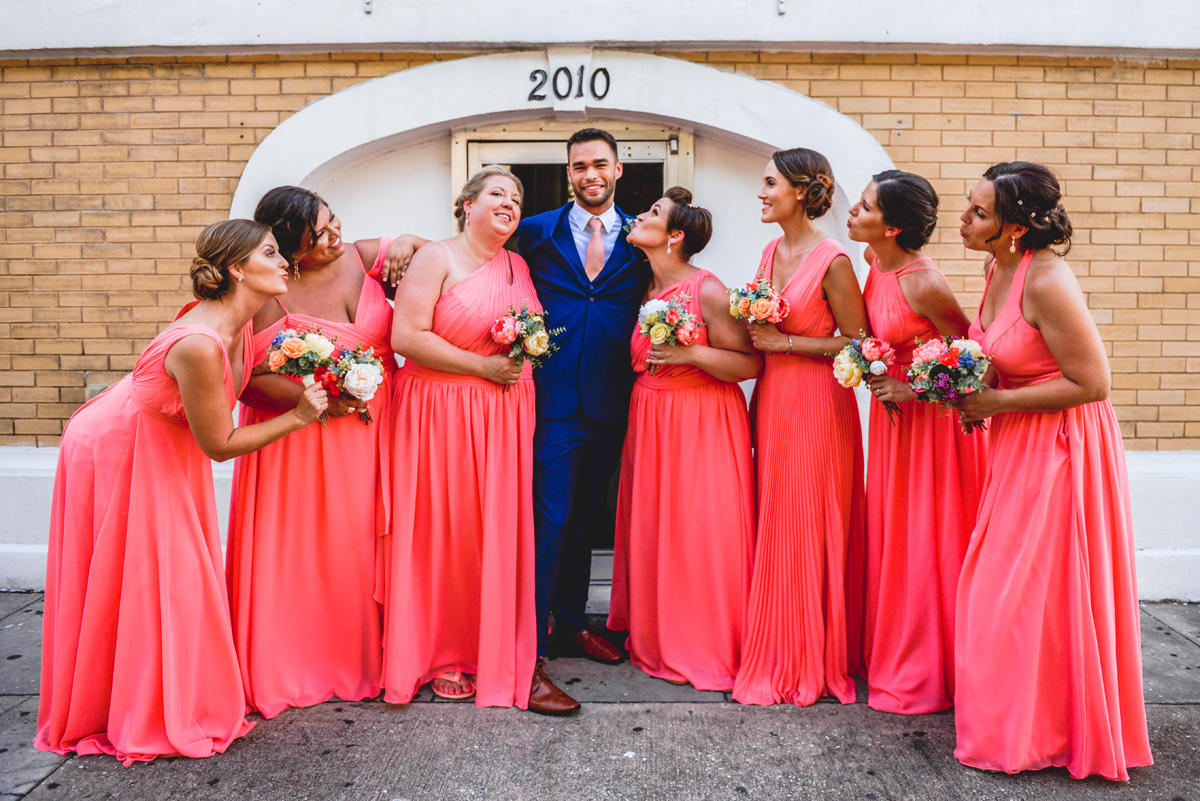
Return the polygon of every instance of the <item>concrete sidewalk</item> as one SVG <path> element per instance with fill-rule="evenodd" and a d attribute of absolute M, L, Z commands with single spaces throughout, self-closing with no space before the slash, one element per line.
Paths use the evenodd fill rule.
<path fill-rule="evenodd" d="M 746 707 L 730 702 L 725 693 L 703 693 L 649 678 L 627 663 L 609 668 L 564 655 L 550 662 L 551 677 L 586 705 L 579 715 L 565 720 L 432 699 L 427 689 L 410 705 L 332 702 L 262 721 L 225 754 L 204 760 L 164 759 L 123 769 L 112 757 L 65 757 L 34 751 L 41 621 L 40 594 L 0 594 L 0 799 L 206 799 L 418 801 L 452 799 L 787 799 L 1075 799 L 1107 798 L 1200 801 L 1200 605 L 1143 604 L 1142 622 L 1147 707 L 1156 766 L 1135 770 L 1128 785 L 1094 778 L 1073 782 L 1062 768 L 1010 776 L 965 768 L 953 759 L 953 713 L 911 717 L 880 714 L 866 707 L 863 687 L 856 705 L 821 702 L 811 707 Z"/>

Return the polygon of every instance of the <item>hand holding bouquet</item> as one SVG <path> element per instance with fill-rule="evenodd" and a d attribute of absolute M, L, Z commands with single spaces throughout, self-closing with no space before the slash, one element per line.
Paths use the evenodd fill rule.
<path fill-rule="evenodd" d="M 316 383 L 318 370 L 327 370 L 329 359 L 335 349 L 332 341 L 321 334 L 321 328 L 312 331 L 292 329 L 283 329 L 276 334 L 267 350 L 267 366 L 274 373 L 292 377 L 298 380 L 306 387 Z M 330 390 L 329 384 L 324 384 L 330 395 L 335 397 L 340 393 Z M 324 428 L 326 415 L 322 413 L 318 420 Z"/>
<path fill-rule="evenodd" d="M 692 298 L 681 294 L 667 302 L 657 298 L 646 302 L 640 309 L 638 317 L 639 333 L 650 338 L 652 345 L 688 346 L 694 344 L 699 338 L 699 329 L 704 325 L 682 305 Z M 656 365 L 650 365 L 649 372 L 653 375 L 656 371 Z"/>
<path fill-rule="evenodd" d="M 981 346 L 973 340 L 944 337 L 920 343 L 913 354 L 913 362 L 907 373 L 908 383 L 920 401 L 940 404 L 944 408 L 953 408 L 960 396 L 980 391 L 983 387 L 982 378 L 990 365 L 990 358 L 983 354 Z M 965 432 L 969 434 L 986 427 L 986 421 L 977 421 L 963 424 Z"/>
<path fill-rule="evenodd" d="M 833 373 L 840 385 L 844 387 L 856 387 L 862 384 L 864 374 L 883 375 L 894 362 L 895 358 L 894 349 L 886 341 L 872 337 L 866 337 L 864 332 L 860 332 L 860 338 L 851 340 L 834 358 Z M 892 401 L 881 401 L 893 426 L 901 413 L 899 405 Z"/>
<path fill-rule="evenodd" d="M 552 339 L 567 329 L 563 328 L 549 329 L 545 323 L 548 315 L 545 311 L 531 310 L 525 302 L 519 311 L 510 305 L 510 313 L 498 319 L 490 329 L 491 338 L 499 344 L 510 347 L 506 355 L 517 360 L 518 364 L 528 361 L 535 369 L 541 367 L 544 361 L 549 355 L 559 349 Z"/>
<path fill-rule="evenodd" d="M 374 354 L 373 348 L 365 347 L 360 343 L 352 349 L 337 348 L 332 354 L 328 365 L 318 368 L 318 372 L 325 371 L 316 378 L 326 384 L 327 391 L 334 397 L 338 397 L 343 392 L 363 402 L 364 406 L 358 413 L 361 420 L 367 425 L 374 421 L 365 404 L 372 400 L 377 390 L 384 380 L 383 362 Z"/>
<path fill-rule="evenodd" d="M 762 277 L 753 282 L 747 283 L 744 288 L 733 288 L 728 290 L 730 294 L 730 315 L 736 319 L 744 319 L 751 323 L 758 324 L 768 323 L 777 324 L 787 317 L 790 310 L 789 302 L 779 294 L 767 278 Z"/>

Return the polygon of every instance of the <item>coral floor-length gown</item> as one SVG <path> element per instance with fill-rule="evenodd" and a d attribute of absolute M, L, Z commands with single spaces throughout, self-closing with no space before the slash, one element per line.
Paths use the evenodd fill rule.
<path fill-rule="evenodd" d="M 989 420 L 991 450 L 977 524 L 969 542 L 958 591 L 956 630 L 956 757 L 969 766 L 1009 772 L 1064 765 L 1075 779 L 1097 774 L 1113 780 L 1128 780 L 1128 768 L 1152 764 L 1143 699 L 1139 620 L 1129 488 L 1121 433 L 1108 399 L 1061 411 L 1003 413 Z M 992 358 L 1003 388 L 1023 387 L 1051 380 L 1062 374 L 1040 332 L 1024 319 L 1020 305 L 1032 250 L 1020 262 L 1005 304 L 985 333 L 977 316 L 970 334 Z"/>
<path fill-rule="evenodd" d="M 829 359 L 775 353 L 767 355 L 756 390 L 755 429 L 758 505 L 757 537 L 743 662 L 732 694 L 742 704 L 810 704 L 829 693 L 845 704 L 856 701 L 856 688 L 851 674 L 860 671 L 864 557 L 863 460 L 860 424 L 853 390 L 838 385 Z M 835 240 L 824 240 L 813 249 L 781 292 L 790 303 L 790 312 L 777 328 L 793 336 L 832 337 L 837 326 L 829 306 L 821 295 L 821 283 L 833 259 L 846 252 Z M 779 238 L 766 247 L 758 273 L 770 278 Z"/>
<path fill-rule="evenodd" d="M 376 277 L 387 245 L 381 242 L 380 257 L 363 282 L 353 323 L 339 323 L 286 311 L 284 318 L 255 336 L 255 363 L 261 362 L 273 337 L 280 329 L 317 330 L 347 349 L 360 344 L 371 347 L 384 364 L 385 379 L 368 405 L 373 422 L 365 425 L 357 414 L 327 419 L 325 426 L 309 425 L 265 447 L 238 458 L 234 473 L 227 554 L 227 576 L 234 634 L 248 706 L 271 719 L 287 708 L 311 706 L 333 698 L 354 701 L 379 695 L 382 658 L 380 608 L 374 597 L 376 540 L 386 531 L 385 501 L 390 502 L 391 395 L 396 363 L 390 344 L 392 310 Z M 270 419 L 275 414 L 242 406 L 242 426 Z"/>
<path fill-rule="evenodd" d="M 629 423 L 622 456 L 609 629 L 629 631 L 628 646 L 632 662 L 651 676 L 693 685 L 697 690 L 731 690 L 739 667 L 753 558 L 755 510 L 754 477 L 746 397 L 736 383 L 723 382 L 697 367 L 661 366 L 653 376 L 646 371 L 650 339 L 634 330 L 630 351 L 637 378 L 631 397 Z M 662 300 L 676 299 L 702 323 L 699 295 L 702 282 L 712 274 L 702 270 L 657 295 Z M 698 345 L 708 345 L 707 330 L 701 327 Z"/>
<path fill-rule="evenodd" d="M 392 524 L 381 550 L 384 608 L 384 673 L 385 701 L 406 704 L 435 674 L 448 670 L 476 674 L 476 705 L 527 708 L 537 649 L 535 600 L 532 480 L 535 391 L 528 363 L 517 384 L 505 387 L 482 378 L 439 371 L 407 359 L 396 386 Z M 489 328 L 513 306 L 542 310 L 524 260 L 505 249 L 442 294 L 435 307 L 431 330 L 455 346 L 484 356 L 508 351 L 490 338 Z"/>
<path fill-rule="evenodd" d="M 254 725 L 244 720 L 245 703 L 231 634 L 210 459 L 199 448 L 186 419 L 177 383 L 164 370 L 169 348 L 188 335 L 209 336 L 224 346 L 218 333 L 204 325 L 182 324 L 163 332 L 145 349 L 131 374 L 82 407 L 68 423 L 62 439 L 52 505 L 44 620 L 40 702 L 35 747 L 63 754 L 111 754 L 127 764 L 168 755 L 203 757 L 221 753 Z M 238 394 L 227 354 L 223 382 L 231 410 Z M 243 368 L 249 373 L 252 328 L 244 329 Z"/>
<path fill-rule="evenodd" d="M 871 397 L 867 482 L 867 589 L 865 647 L 870 707 L 881 711 L 906 714 L 926 714 L 950 708 L 954 696 L 953 645 L 955 599 L 962 562 L 976 518 L 987 453 L 987 432 L 964 435 L 956 416 L 930 403 L 906 402 L 894 426 L 881 402 Z M 938 270 L 929 259 L 919 259 L 891 273 L 880 273 L 877 261 L 868 275 L 863 295 L 874 335 L 892 344 L 897 357 L 888 374 L 904 382 L 917 342 L 941 337 L 933 323 L 913 312 L 901 289 L 900 277 L 920 270 Z"/>

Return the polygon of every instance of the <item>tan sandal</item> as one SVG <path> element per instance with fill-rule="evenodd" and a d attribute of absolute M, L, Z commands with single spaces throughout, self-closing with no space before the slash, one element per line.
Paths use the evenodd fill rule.
<path fill-rule="evenodd" d="M 444 671 L 434 675 L 430 683 L 430 689 L 436 696 L 448 700 L 465 700 L 475 696 L 477 687 L 460 671 Z M 433 682 L 438 680 L 457 685 L 460 690 L 456 692 L 447 693 L 438 690 Z"/>

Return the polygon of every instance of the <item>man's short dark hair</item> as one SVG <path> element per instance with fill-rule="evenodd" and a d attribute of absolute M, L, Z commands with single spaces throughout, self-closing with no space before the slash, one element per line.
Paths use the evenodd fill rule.
<path fill-rule="evenodd" d="M 567 141 L 567 150 L 568 162 L 570 158 L 571 149 L 575 144 L 592 141 L 603 141 L 607 143 L 613 152 L 614 157 L 614 161 L 619 160 L 619 154 L 617 142 L 613 136 L 608 132 L 604 130 L 596 128 L 585 128 L 574 133 Z"/>

